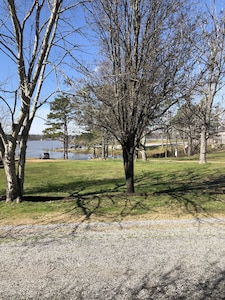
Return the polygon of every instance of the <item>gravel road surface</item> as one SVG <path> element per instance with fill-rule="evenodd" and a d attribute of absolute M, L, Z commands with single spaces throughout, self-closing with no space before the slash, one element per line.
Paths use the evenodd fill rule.
<path fill-rule="evenodd" d="M 14 227 L 10 226 L 0 227 L 0 299 L 52 299 L 56 300 L 67 299 L 107 300 L 134 299 L 187 299 L 192 300 L 225 299 L 225 219 L 205 219 L 203 220 L 179 220 L 143 221 L 106 224 L 102 223 L 18 226 Z"/>

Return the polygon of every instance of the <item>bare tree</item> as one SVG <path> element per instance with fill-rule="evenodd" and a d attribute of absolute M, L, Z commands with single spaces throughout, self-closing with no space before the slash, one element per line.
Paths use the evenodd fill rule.
<path fill-rule="evenodd" d="M 71 4 L 71 1 L 61 0 L 40 0 L 24 1 L 7 0 L 1 1 L 0 12 L 0 46 L 1 56 L 8 60 L 12 73 L 10 78 L 6 73 L 9 79 L 2 88 L 0 96 L 1 102 L 6 107 L 11 120 L 10 131 L 8 135 L 2 124 L 0 124 L 0 149 L 5 171 L 7 181 L 6 190 L 6 201 L 21 201 L 24 193 L 24 176 L 26 152 L 27 141 L 32 122 L 39 107 L 48 100 L 55 90 L 55 86 L 51 89 L 45 84 L 48 77 L 53 80 L 53 74 L 56 70 L 58 65 L 69 55 L 73 55 L 75 40 L 71 44 L 71 35 L 76 31 L 73 27 L 74 19 L 70 19 L 72 16 L 72 9 L 77 6 L 78 2 Z M 16 167 L 15 154 L 17 143 L 19 149 L 18 160 L 18 164 Z M 41 93 L 45 88 L 46 94 Z"/>
<path fill-rule="evenodd" d="M 127 192 L 134 193 L 134 153 L 145 133 L 146 126 L 162 115 L 180 98 L 187 93 L 186 84 L 189 74 L 188 69 L 191 65 L 190 54 L 192 49 L 190 43 L 193 27 L 194 19 L 188 19 L 189 13 L 185 0 L 165 0 L 161 1 L 155 0 L 125 0 L 121 1 L 115 0 L 96 0 L 88 8 L 92 15 L 101 48 L 101 61 L 95 71 L 90 75 L 87 83 L 91 92 L 86 99 L 86 104 L 88 97 L 91 103 L 89 112 L 91 120 L 95 122 L 100 127 L 104 128 L 115 137 L 122 146 Z"/>
<path fill-rule="evenodd" d="M 200 122 L 200 106 L 196 104 L 196 105 L 193 104 L 191 99 L 188 98 L 178 109 L 176 114 L 172 120 L 172 125 L 174 129 L 179 135 L 179 136 L 183 141 L 184 149 L 184 153 L 188 155 L 189 156 L 193 155 L 196 151 L 196 146 L 199 146 Z"/>
<path fill-rule="evenodd" d="M 225 56 L 225 14 L 223 10 L 218 12 L 214 1 L 210 1 L 211 5 L 206 7 L 206 8 L 202 13 L 202 17 L 199 21 L 199 42 L 195 45 L 196 59 L 197 65 L 195 71 L 198 72 L 200 79 L 196 91 L 197 96 L 200 98 L 201 108 L 201 114 L 199 115 L 201 120 L 200 147 L 200 154 L 199 163 L 203 164 L 206 163 L 207 143 L 207 139 L 209 135 L 210 122 L 213 104 L 215 98 L 218 93 L 224 86 L 225 62 L 224 58 Z"/>

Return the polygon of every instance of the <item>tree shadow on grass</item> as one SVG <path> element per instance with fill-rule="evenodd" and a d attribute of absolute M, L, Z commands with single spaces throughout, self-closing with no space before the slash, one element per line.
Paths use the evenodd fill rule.
<path fill-rule="evenodd" d="M 204 207 L 204 203 L 213 204 L 211 203 L 220 202 L 225 204 L 225 197 L 220 196 L 225 194 L 225 176 L 219 175 L 213 178 L 200 181 L 202 182 L 191 180 L 181 183 L 176 186 L 172 186 L 162 190 L 158 192 L 159 195 L 166 194 L 170 196 L 173 200 L 179 203 L 185 208 L 187 212 L 195 212 L 196 214 L 201 213 L 208 214 L 207 208 Z"/>
<path fill-rule="evenodd" d="M 114 195 L 119 193 L 121 194 L 120 198 L 124 197 L 121 191 L 125 190 L 125 184 L 123 178 L 117 178 L 113 179 L 107 179 L 97 180 L 90 179 L 85 181 L 74 181 L 72 180 L 66 184 L 56 184 L 50 181 L 44 185 L 35 187 L 29 190 L 26 190 L 25 196 L 23 197 L 23 201 L 30 202 L 42 202 L 65 201 L 73 201 L 74 205 L 71 209 L 66 211 L 66 213 L 76 213 L 77 209 L 82 212 L 84 218 L 83 221 L 89 220 L 94 213 L 99 209 L 106 199 L 116 206 L 116 203 L 114 199 Z M 70 194 L 67 196 L 60 196 L 42 195 L 50 192 Z M 128 200 L 126 199 L 125 207 L 127 206 Z"/>
<path fill-rule="evenodd" d="M 124 192 L 126 190 L 124 180 L 124 178 L 118 178 L 114 179 L 94 180 L 90 179 L 85 182 L 79 181 L 72 181 L 67 184 L 58 185 L 53 182 L 49 185 L 34 188 L 28 192 L 31 194 L 38 194 L 36 195 L 25 194 L 23 201 L 30 202 L 43 202 L 66 201 L 70 201 L 74 203 L 60 215 L 66 214 L 71 216 L 71 220 L 76 215 L 83 217 L 79 217 L 79 221 L 78 228 L 84 221 L 90 221 L 93 215 L 100 216 L 100 218 L 105 216 L 108 220 L 117 218 L 121 220 L 125 217 L 133 213 L 135 210 L 140 209 L 147 211 L 148 207 L 142 202 L 143 196 L 146 197 L 145 193 L 138 194 L 138 199 L 136 199 L 137 194 L 128 194 Z M 74 190 L 67 196 L 42 196 L 41 194 L 47 193 L 50 191 L 55 191 L 66 192 Z M 113 216 L 109 216 L 107 213 L 108 208 L 113 210 Z M 57 220 L 50 220 L 50 222 L 57 222 Z"/>
<path fill-rule="evenodd" d="M 146 173 L 141 176 L 137 181 L 139 186 L 142 190 L 147 190 L 147 187 L 150 186 L 152 191 L 146 194 L 151 195 L 158 197 L 164 196 L 168 198 L 167 202 L 169 207 L 174 204 L 188 213 L 195 216 L 195 217 L 199 214 L 205 214 L 206 216 L 210 216 L 210 212 L 207 205 L 215 204 L 215 202 L 220 202 L 221 205 L 225 204 L 225 187 L 225 176 L 220 174 L 212 174 L 211 177 L 196 174 L 197 173 L 192 171 L 188 169 L 184 175 L 184 171 L 168 174 L 165 180 L 163 173 Z M 221 211 L 225 211 L 225 207 Z"/>
<path fill-rule="evenodd" d="M 72 215 L 78 212 L 83 215 L 83 222 L 90 220 L 92 216 L 97 215 L 99 212 L 107 203 L 117 211 L 117 218 L 122 219 L 138 211 L 147 212 L 151 210 L 148 205 L 153 197 L 155 199 L 162 197 L 167 198 L 167 204 L 168 208 L 173 206 L 197 218 L 200 215 L 211 216 L 210 212 L 204 204 L 205 202 L 212 203 L 217 201 L 223 202 L 221 195 L 225 194 L 224 176 L 214 174 L 212 178 L 205 177 L 203 181 L 202 176 L 188 169 L 185 174 L 173 173 L 167 175 L 166 181 L 162 172 L 156 173 L 152 173 L 148 172 L 136 178 L 135 182 L 137 193 L 133 194 L 125 194 L 125 187 L 124 178 L 106 179 L 99 180 L 97 179 L 91 179 L 84 181 L 72 181 L 65 184 L 57 184 L 50 182 L 43 186 L 37 187 L 29 191 L 30 194 L 36 194 L 39 196 L 34 196 L 26 194 L 23 201 L 38 202 L 58 201 L 67 200 L 74 201 L 74 204 L 70 210 L 66 212 Z M 40 194 L 49 193 L 49 191 L 70 193 L 68 197 L 54 196 L 43 196 Z M 120 202 L 120 206 L 118 209 L 118 198 Z M 154 212 L 152 207 L 151 211 Z"/>
<path fill-rule="evenodd" d="M 114 179 L 91 179 L 80 181 L 75 180 L 77 181 L 72 180 L 69 182 L 60 184 L 50 180 L 44 184 L 26 190 L 26 194 L 45 194 L 50 192 L 59 193 L 64 193 L 69 194 L 72 196 L 77 193 L 96 194 L 102 194 L 108 192 L 116 192 L 120 190 L 122 188 L 123 190 L 125 186 L 123 178 L 116 178 Z"/>
<path fill-rule="evenodd" d="M 28 202 L 45 202 L 58 201 L 62 200 L 61 201 L 65 199 L 65 197 L 59 196 L 24 196 L 23 199 L 23 201 Z"/>

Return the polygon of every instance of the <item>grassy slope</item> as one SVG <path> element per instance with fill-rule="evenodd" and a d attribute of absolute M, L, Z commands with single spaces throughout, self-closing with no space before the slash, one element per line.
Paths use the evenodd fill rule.
<path fill-rule="evenodd" d="M 219 153 L 209 156 L 209 163 L 205 165 L 199 165 L 197 161 L 191 160 L 160 159 L 150 160 L 145 163 L 139 161 L 135 163 L 135 183 L 136 191 L 135 195 L 126 195 L 125 191 L 123 165 L 121 160 L 95 161 L 28 161 L 26 166 L 25 195 L 27 200 L 20 204 L 7 204 L 0 201 L 0 224 L 14 224 L 60 222 L 74 222 L 87 220 L 96 221 L 118 221 L 126 219 L 149 219 L 156 218 L 216 216 L 225 214 L 224 196 L 225 188 L 224 178 L 225 174 L 225 153 Z M 5 183 L 4 181 L 4 170 L 0 168 L 0 178 L 3 178 L 0 183 L 0 195 L 4 194 Z"/>

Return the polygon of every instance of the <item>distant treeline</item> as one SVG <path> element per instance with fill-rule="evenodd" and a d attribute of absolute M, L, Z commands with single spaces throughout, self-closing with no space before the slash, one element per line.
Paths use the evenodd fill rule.
<path fill-rule="evenodd" d="M 29 136 L 29 140 L 41 140 L 42 139 L 42 135 L 40 134 L 30 134 Z"/>

